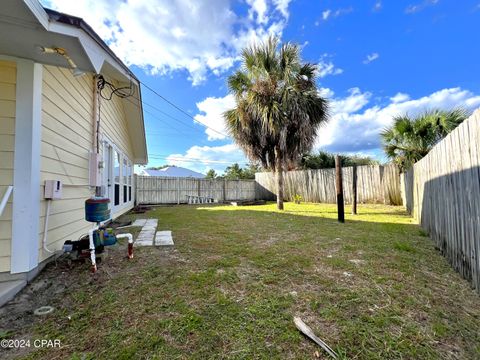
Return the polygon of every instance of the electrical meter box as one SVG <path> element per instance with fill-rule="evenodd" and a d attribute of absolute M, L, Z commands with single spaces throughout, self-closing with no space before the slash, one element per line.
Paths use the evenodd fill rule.
<path fill-rule="evenodd" d="M 61 181 L 57 180 L 45 180 L 45 185 L 44 198 L 47 199 L 61 199 L 62 197 L 62 188 L 63 186 Z"/>

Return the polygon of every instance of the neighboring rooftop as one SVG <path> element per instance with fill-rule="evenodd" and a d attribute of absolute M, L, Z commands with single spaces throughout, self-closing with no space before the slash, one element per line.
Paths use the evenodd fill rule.
<path fill-rule="evenodd" d="M 171 177 L 175 177 L 198 178 L 205 178 L 205 175 L 186 168 L 174 166 L 170 166 L 160 169 L 143 169 L 140 173 L 141 176 L 152 176 Z"/>

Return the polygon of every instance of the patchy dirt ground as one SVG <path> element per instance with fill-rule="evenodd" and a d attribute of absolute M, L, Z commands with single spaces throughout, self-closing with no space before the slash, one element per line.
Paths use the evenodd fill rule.
<path fill-rule="evenodd" d="M 90 275 L 88 263 L 70 265 L 63 259 L 51 264 L 15 299 L 0 310 L 0 336 L 9 339 L 60 339 L 62 348 L 10 350 L 0 353 L 0 359 L 211 359 L 308 359 L 327 358 L 320 348 L 299 333 L 291 320 L 298 315 L 343 358 L 372 359 L 480 359 L 480 299 L 434 248 L 431 241 L 400 208 L 375 205 L 361 206 L 357 216 L 347 215 L 346 224 L 337 224 L 333 205 L 287 204 L 284 212 L 276 212 L 273 204 L 245 207 L 217 206 L 179 206 L 158 208 L 138 217 L 159 218 L 158 230 L 172 230 L 175 248 L 138 247 L 133 260 L 126 260 L 126 242 L 110 249 L 95 275 Z M 44 305 L 56 307 L 52 314 L 42 317 L 33 316 L 33 310 Z"/>
<path fill-rule="evenodd" d="M 37 336 L 34 330 L 36 326 L 41 326 L 42 322 L 52 316 L 61 309 L 74 311 L 75 303 L 69 302 L 65 294 L 79 291 L 83 288 L 97 289 L 100 293 L 105 285 L 121 274 L 127 261 L 127 249 L 126 240 L 122 239 L 117 245 L 106 248 L 98 265 L 98 271 L 92 275 L 90 271 L 90 261 L 84 260 L 73 261 L 67 256 L 63 255 L 47 265 L 34 280 L 27 285 L 15 298 L 0 308 L 0 339 L 30 340 L 30 345 L 17 348 L 8 349 L 0 348 L 0 359 L 16 359 L 36 350 L 32 341 L 38 339 L 54 340 Z M 55 309 L 53 313 L 42 316 L 35 315 L 34 311 L 43 306 L 51 306 Z M 140 229 L 131 227 L 117 233 L 130 232 L 136 235 Z"/>

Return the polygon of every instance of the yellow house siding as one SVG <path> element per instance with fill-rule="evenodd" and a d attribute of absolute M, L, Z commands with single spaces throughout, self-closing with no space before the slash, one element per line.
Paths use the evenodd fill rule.
<path fill-rule="evenodd" d="M 101 103 L 101 116 L 100 129 L 101 133 L 106 135 L 109 140 L 114 142 L 118 149 L 132 161 L 133 159 L 133 149 L 127 126 L 127 121 L 122 101 L 129 101 L 128 97 L 123 100 L 116 96 L 113 96 L 111 100 L 100 99 Z M 112 217 L 115 218 L 133 207 L 132 205 L 124 205 L 112 213 Z M 117 87 L 125 86 L 117 83 L 113 83 Z M 109 97 L 109 90 L 105 90 L 105 95 Z M 118 121 L 118 119 L 124 119 L 124 121 Z M 108 81 L 112 82 L 109 78 Z"/>
<path fill-rule="evenodd" d="M 93 224 L 84 221 L 84 201 L 94 194 L 94 189 L 89 186 L 89 154 L 92 149 L 93 129 L 93 84 L 92 75 L 88 74 L 80 77 L 74 77 L 69 70 L 50 66 L 44 66 L 43 79 L 42 118 L 41 173 L 41 196 L 39 236 L 39 260 L 42 261 L 51 255 L 43 250 L 42 243 L 47 203 L 43 198 L 44 180 L 61 180 L 63 184 L 63 195 L 61 200 L 52 200 L 48 226 L 47 242 L 49 250 L 57 250 L 61 248 L 65 240 L 75 240 L 89 231 Z M 101 99 L 101 120 L 100 133 L 111 141 L 127 156 L 132 160 L 133 154 L 130 138 L 128 134 L 122 100 L 115 96 L 109 101 Z M 130 205 L 111 215 L 116 217 L 130 208 Z M 104 146 L 100 146 L 101 152 Z"/>
<path fill-rule="evenodd" d="M 83 204 L 86 199 L 94 194 L 93 189 L 89 187 L 89 154 L 91 147 L 93 132 L 92 111 L 93 101 L 92 97 L 93 87 L 92 75 L 89 74 L 76 79 L 69 70 L 50 66 L 44 66 L 42 97 L 41 172 L 41 184 L 39 238 L 39 261 L 46 259 L 50 254 L 43 250 L 42 240 L 44 235 L 44 227 L 47 202 L 43 198 L 45 180 L 61 180 L 63 184 L 62 199 L 51 201 L 47 238 L 47 243 L 50 250 L 60 250 L 64 241 L 69 239 L 74 240 L 86 232 L 92 225 L 84 220 Z M 83 78 L 90 79 L 90 84 L 86 82 Z"/>
<path fill-rule="evenodd" d="M 124 154 L 126 154 L 132 161 L 133 155 L 133 151 L 131 142 L 127 127 L 127 121 L 122 101 L 129 101 L 128 97 L 123 100 L 116 96 L 113 96 L 111 100 L 101 99 L 101 116 L 100 129 L 102 133 L 107 134 L 108 138 L 114 142 Z M 118 122 L 118 119 L 125 119 L 125 121 Z M 105 90 L 106 94 L 109 95 L 108 90 Z M 122 85 L 114 84 L 118 87 Z"/>
<path fill-rule="evenodd" d="M 2 198 L 8 186 L 13 184 L 13 169 L 14 147 L 15 125 L 16 89 L 16 64 L 12 62 L 0 60 L 0 198 Z M 0 272 L 10 271 L 11 240 L 12 232 L 12 198 L 11 195 L 3 213 L 0 217 Z"/>

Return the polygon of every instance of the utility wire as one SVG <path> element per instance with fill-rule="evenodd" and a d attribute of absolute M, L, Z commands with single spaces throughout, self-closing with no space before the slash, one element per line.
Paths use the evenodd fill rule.
<path fill-rule="evenodd" d="M 127 87 L 116 88 L 114 85 L 107 81 L 106 81 L 102 75 L 97 82 L 97 86 L 100 91 L 100 96 L 106 100 L 111 100 L 115 95 L 123 99 L 125 99 L 135 106 L 140 107 L 137 103 L 133 102 L 128 98 L 132 97 L 143 104 L 149 106 L 157 111 L 174 120 L 195 130 L 199 130 L 198 129 L 183 121 L 174 117 L 153 105 L 146 102 L 134 95 L 134 90 L 132 85 L 132 81 L 130 78 L 130 85 Z M 198 123 L 222 136 L 229 137 L 229 136 L 213 128 L 198 120 L 187 112 L 171 101 L 160 94 L 154 89 L 142 82 L 139 83 L 173 107 L 190 118 L 196 123 Z M 198 159 L 185 157 L 177 158 L 170 156 L 166 157 L 161 155 L 150 154 L 150 157 L 156 159 L 162 159 L 189 162 L 199 162 L 207 164 L 209 163 L 214 164 L 232 164 L 232 162 Z M 154 118 L 164 123 L 183 134 L 188 136 L 188 135 L 168 122 L 162 120 L 142 107 L 142 110 L 150 115 Z M 102 92 L 106 85 L 112 91 L 108 97 L 104 96 Z M 239 164 L 247 164 L 249 163 L 243 162 Z M 128 93 L 123 91 L 128 90 Z"/>
<path fill-rule="evenodd" d="M 186 157 L 181 157 L 169 156 L 161 155 L 149 154 L 149 158 L 156 159 L 166 160 L 181 161 L 193 163 L 217 164 L 230 165 L 237 163 L 240 165 L 247 165 L 250 163 L 246 162 L 233 162 L 229 161 L 211 160 L 198 159 Z"/>
<path fill-rule="evenodd" d="M 165 112 L 157 107 L 142 100 L 141 102 L 145 105 L 146 105 L 168 117 L 173 120 L 194 130 L 198 131 L 199 129 L 195 127 L 190 124 L 183 121 Z M 149 114 L 155 118 L 156 119 L 165 123 L 166 124 L 171 126 L 171 123 L 167 122 L 162 119 L 156 117 L 155 115 L 143 108 L 143 111 Z M 139 105 L 136 103 L 127 98 L 126 100 L 128 101 L 139 108 Z M 139 101 L 141 100 L 135 97 L 133 97 Z"/>
<path fill-rule="evenodd" d="M 221 132 L 217 130 L 198 120 L 186 111 L 184 110 L 174 103 L 160 94 L 155 90 L 144 83 L 142 81 L 141 83 L 144 87 L 152 92 L 170 105 L 190 118 L 195 122 L 200 124 L 222 136 L 229 137 L 228 135 Z"/>
<path fill-rule="evenodd" d="M 129 97 L 132 97 L 146 105 L 151 107 L 163 113 L 168 116 L 177 121 L 181 121 L 175 118 L 152 105 L 145 102 L 134 95 L 134 90 L 133 86 L 132 79 L 130 79 L 130 83 L 128 87 L 124 87 L 116 88 L 113 84 L 109 82 L 101 75 L 100 75 L 97 82 L 97 86 L 100 91 L 100 96 L 104 99 L 109 101 L 115 95 L 123 99 L 127 99 L 127 101 Z M 221 132 L 198 120 L 190 114 L 168 99 L 149 86 L 144 83 L 139 81 L 139 83 L 149 90 L 164 101 L 182 113 L 190 118 L 196 123 L 200 124 L 216 133 L 225 137 L 229 137 L 228 135 Z M 108 87 L 111 91 L 108 97 L 102 94 L 105 87 Z M 129 92 L 125 92 L 126 89 Z M 132 102 L 133 104 L 138 105 Z"/>

